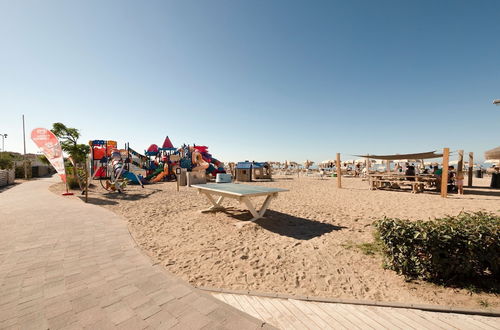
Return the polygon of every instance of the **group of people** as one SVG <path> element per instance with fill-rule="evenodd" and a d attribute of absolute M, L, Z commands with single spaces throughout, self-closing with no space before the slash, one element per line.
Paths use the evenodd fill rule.
<path fill-rule="evenodd" d="M 448 166 L 448 192 L 456 192 L 459 194 L 463 194 L 464 176 L 463 171 L 456 171 L 454 166 Z M 432 167 L 428 168 L 424 168 L 421 174 L 434 175 L 438 180 L 434 183 L 437 189 L 439 190 L 441 186 L 442 170 L 437 164 Z M 419 169 L 412 165 L 406 162 L 405 167 L 405 176 L 408 181 L 415 181 L 415 178 L 418 173 Z M 403 168 L 401 167 L 399 170 L 402 172 Z M 398 170 L 398 165 L 397 166 L 396 171 Z"/>

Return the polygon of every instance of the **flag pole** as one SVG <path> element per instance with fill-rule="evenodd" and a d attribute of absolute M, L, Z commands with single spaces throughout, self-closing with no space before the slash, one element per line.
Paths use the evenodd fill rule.
<path fill-rule="evenodd" d="M 23 135 L 24 153 L 23 159 L 24 173 L 24 178 L 26 179 L 28 178 L 27 171 L 26 154 L 26 148 L 25 131 L 25 121 L 24 114 L 22 115 L 23 127 Z"/>

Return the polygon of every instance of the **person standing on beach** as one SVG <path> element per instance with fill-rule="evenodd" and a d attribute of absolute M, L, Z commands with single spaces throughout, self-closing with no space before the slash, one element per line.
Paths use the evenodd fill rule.
<path fill-rule="evenodd" d="M 462 171 L 458 171 L 457 173 L 455 182 L 457 187 L 458 193 L 458 194 L 462 195 L 464 194 L 463 189 L 464 179 L 464 175 Z"/>

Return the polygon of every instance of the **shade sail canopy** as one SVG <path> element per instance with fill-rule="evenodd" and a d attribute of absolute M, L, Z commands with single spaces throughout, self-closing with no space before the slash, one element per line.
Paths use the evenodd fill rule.
<path fill-rule="evenodd" d="M 500 147 L 496 147 L 496 148 L 489 150 L 485 152 L 485 158 L 486 160 L 493 159 L 500 159 Z"/>
<path fill-rule="evenodd" d="M 410 154 L 406 154 L 384 155 L 357 155 L 355 156 L 374 159 L 387 160 L 395 160 L 408 159 L 406 160 L 415 159 L 426 159 L 439 158 L 443 156 L 442 154 L 437 154 L 436 151 L 417 153 Z"/>

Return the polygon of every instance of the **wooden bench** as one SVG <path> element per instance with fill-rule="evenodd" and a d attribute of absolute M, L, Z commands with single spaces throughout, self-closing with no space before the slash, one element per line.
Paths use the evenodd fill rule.
<path fill-rule="evenodd" d="M 424 192 L 426 186 L 430 186 L 439 180 L 435 177 L 431 176 L 419 176 L 391 175 L 386 174 L 384 175 L 369 175 L 370 190 L 382 189 L 388 187 L 392 188 L 394 185 L 401 186 L 411 186 L 412 190 L 412 193 L 419 193 Z M 413 178 L 416 180 L 410 180 L 407 178 Z"/>

